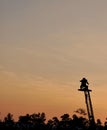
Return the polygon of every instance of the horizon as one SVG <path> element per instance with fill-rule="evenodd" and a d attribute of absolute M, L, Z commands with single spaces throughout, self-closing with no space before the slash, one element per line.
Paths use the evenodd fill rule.
<path fill-rule="evenodd" d="M 65 113 L 73 113 L 76 109 L 81 108 L 86 109 L 83 93 L 77 92 L 80 86 L 80 82 L 81 78 L 86 77 L 89 83 L 89 87 L 92 91 L 91 95 L 95 118 L 96 119 L 100 119 L 103 123 L 107 117 L 107 106 L 106 102 L 107 96 L 107 40 L 106 36 L 107 34 L 107 18 L 106 14 L 107 10 L 107 1 L 103 0 L 92 0 L 88 1 L 84 0 L 79 1 L 71 0 L 66 1 L 64 0 L 56 0 L 52 1 L 48 0 L 29 0 L 8 0 L 1 0 L 0 3 L 0 48 L 0 102 L 1 106 L 0 110 L 1 114 L 0 116 L 1 118 L 7 115 L 10 111 L 16 118 L 20 115 L 27 113 L 38 112 L 45 112 L 49 119 L 53 115 L 59 116 Z"/>

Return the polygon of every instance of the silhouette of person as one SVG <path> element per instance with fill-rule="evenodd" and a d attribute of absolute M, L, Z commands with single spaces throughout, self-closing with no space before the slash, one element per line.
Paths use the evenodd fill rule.
<path fill-rule="evenodd" d="M 86 78 L 82 78 L 84 79 L 80 80 L 81 83 L 80 88 L 81 89 L 88 89 L 88 86 L 89 84 Z"/>

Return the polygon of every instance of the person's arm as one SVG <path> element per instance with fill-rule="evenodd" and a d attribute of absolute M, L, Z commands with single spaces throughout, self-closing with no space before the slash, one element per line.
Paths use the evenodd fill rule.
<path fill-rule="evenodd" d="M 87 83 L 89 86 L 88 80 Z"/>

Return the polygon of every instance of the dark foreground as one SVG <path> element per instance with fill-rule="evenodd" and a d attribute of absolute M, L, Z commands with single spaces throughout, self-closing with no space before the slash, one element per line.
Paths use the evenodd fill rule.
<path fill-rule="evenodd" d="M 103 126 L 101 122 L 99 118 L 95 124 L 95 126 L 90 126 L 90 125 L 89 121 L 85 118 L 81 116 L 78 117 L 75 113 L 72 117 L 72 118 L 68 115 L 70 114 L 65 114 L 60 117 L 60 121 L 57 117 L 54 117 L 46 122 L 45 113 L 41 113 L 35 114 L 35 113 L 31 115 L 27 114 L 24 116 L 19 116 L 19 118 L 17 122 L 14 121 L 13 116 L 13 115 L 9 113 L 4 119 L 3 121 L 0 121 L 0 130 L 107 130 L 107 122 L 103 123 L 105 124 Z"/>

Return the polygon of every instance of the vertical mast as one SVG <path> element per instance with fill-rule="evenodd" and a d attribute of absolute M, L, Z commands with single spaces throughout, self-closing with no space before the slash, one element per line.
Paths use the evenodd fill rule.
<path fill-rule="evenodd" d="M 92 104 L 90 93 L 92 90 L 88 89 L 88 85 L 86 84 L 89 84 L 85 78 L 84 78 L 80 81 L 81 83 L 80 89 L 77 90 L 82 91 L 84 92 L 86 107 L 87 107 L 87 111 L 89 120 L 91 126 L 94 126 L 95 125 L 95 121 L 94 116 Z"/>

